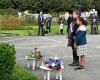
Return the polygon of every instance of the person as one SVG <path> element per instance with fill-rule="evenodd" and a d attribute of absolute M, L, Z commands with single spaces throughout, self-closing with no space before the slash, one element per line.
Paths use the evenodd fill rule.
<path fill-rule="evenodd" d="M 49 14 L 47 18 L 46 19 L 46 27 L 48 31 L 49 35 L 51 31 L 51 29 L 52 18 L 53 17 Z"/>
<path fill-rule="evenodd" d="M 90 14 L 90 18 L 91 28 L 91 34 L 98 34 L 98 16 L 96 16 L 95 12 L 94 12 Z"/>
<path fill-rule="evenodd" d="M 68 28 L 67 26 L 67 31 L 68 41 L 67 46 L 71 46 L 70 33 L 69 29 L 70 31 L 70 25 L 73 20 L 73 17 L 72 12 L 69 12 L 69 16 L 67 22 Z"/>
<path fill-rule="evenodd" d="M 43 27 L 44 21 L 43 12 L 39 12 L 41 13 L 38 15 L 38 35 L 40 35 L 40 30 L 41 32 L 42 37 L 44 35 L 43 32 Z"/>
<path fill-rule="evenodd" d="M 44 30 L 44 36 L 48 36 L 48 34 L 49 36 L 48 31 L 46 27 Z"/>
<path fill-rule="evenodd" d="M 80 57 L 80 66 L 74 69 L 76 70 L 80 70 L 85 69 L 85 63 L 86 49 L 85 51 L 87 42 L 86 37 L 86 25 L 84 19 L 82 17 L 78 17 L 76 22 L 77 24 L 78 25 L 79 25 L 78 29 L 75 36 L 75 40 L 74 47 L 77 47 L 78 54 Z"/>
<path fill-rule="evenodd" d="M 68 24 L 67 31 L 67 35 L 69 32 L 70 24 L 73 20 L 73 16 L 72 12 L 69 12 L 69 16 L 67 20 L 67 26 Z"/>
<path fill-rule="evenodd" d="M 77 54 L 77 48 L 74 47 L 75 38 L 74 40 L 74 38 L 76 34 L 77 28 L 78 30 L 78 25 L 76 23 L 76 19 L 80 16 L 80 12 L 76 10 L 74 11 L 73 12 L 73 20 L 70 24 L 69 32 L 70 38 L 69 36 L 70 41 L 70 45 L 72 49 L 73 58 L 73 62 L 70 64 L 68 65 L 71 66 L 79 66 L 79 56 Z"/>
<path fill-rule="evenodd" d="M 64 23 L 64 17 L 61 15 L 60 14 L 59 21 L 60 29 L 61 35 L 63 35 Z"/>

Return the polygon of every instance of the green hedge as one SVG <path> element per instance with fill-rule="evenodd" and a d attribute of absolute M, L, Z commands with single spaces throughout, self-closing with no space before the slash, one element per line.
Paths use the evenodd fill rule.
<path fill-rule="evenodd" d="M 37 80 L 37 77 L 35 75 L 28 71 L 17 65 L 16 66 L 15 55 L 16 51 L 14 45 L 10 45 L 9 43 L 0 43 L 0 80 Z"/>
<path fill-rule="evenodd" d="M 10 76 L 11 76 L 14 70 L 14 65 L 16 64 L 15 57 L 15 53 L 16 53 L 14 45 L 10 45 L 9 43 L 0 43 L 0 80 L 10 80 Z"/>

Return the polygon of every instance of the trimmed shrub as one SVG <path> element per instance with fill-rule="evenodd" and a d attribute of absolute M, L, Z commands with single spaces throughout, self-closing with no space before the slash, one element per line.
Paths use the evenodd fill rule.
<path fill-rule="evenodd" d="M 15 53 L 16 53 L 14 45 L 10 45 L 9 43 L 0 43 L 0 80 L 10 80 L 10 76 L 11 76 L 14 70 L 14 65 L 16 64 L 15 57 Z"/>

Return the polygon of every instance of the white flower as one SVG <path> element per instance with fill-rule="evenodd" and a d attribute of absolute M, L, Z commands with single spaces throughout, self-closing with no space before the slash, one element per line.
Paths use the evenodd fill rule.
<path fill-rule="evenodd" d="M 56 66 L 54 65 L 56 64 L 52 63 L 52 67 Z"/>
<path fill-rule="evenodd" d="M 36 51 L 38 52 L 41 51 L 37 49 Z"/>
<path fill-rule="evenodd" d="M 61 69 L 64 69 L 64 67 L 65 66 L 61 65 Z"/>
<path fill-rule="evenodd" d="M 58 57 L 54 57 L 54 60 L 60 59 Z"/>

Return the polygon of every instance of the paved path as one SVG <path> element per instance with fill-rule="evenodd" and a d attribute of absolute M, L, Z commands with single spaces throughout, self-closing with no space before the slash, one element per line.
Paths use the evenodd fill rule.
<path fill-rule="evenodd" d="M 35 47 L 37 47 L 41 50 L 42 54 L 46 57 L 53 56 L 58 56 L 63 57 L 63 60 L 65 64 L 65 70 L 63 72 L 63 80 L 100 80 L 100 35 L 87 35 L 88 40 L 88 44 L 87 46 L 88 50 L 87 51 L 87 55 L 86 59 L 87 61 L 86 66 L 86 70 L 84 71 L 74 71 L 74 67 L 69 67 L 68 64 L 72 62 L 71 48 L 70 47 L 66 47 L 66 42 L 67 44 L 66 37 L 64 36 L 55 36 L 39 37 L 41 36 L 37 37 L 36 36 L 30 37 L 0 37 L 0 42 L 10 42 L 10 43 L 15 45 L 17 51 L 16 56 L 16 62 L 26 69 L 30 71 L 31 71 L 36 74 L 39 78 L 38 80 L 43 80 L 43 71 L 37 68 L 35 71 L 32 71 L 32 69 L 27 69 L 27 66 L 25 58 L 24 60 L 25 55 L 29 54 L 31 50 Z M 52 72 L 52 75 L 51 80 L 55 80 L 55 78 Z"/>

